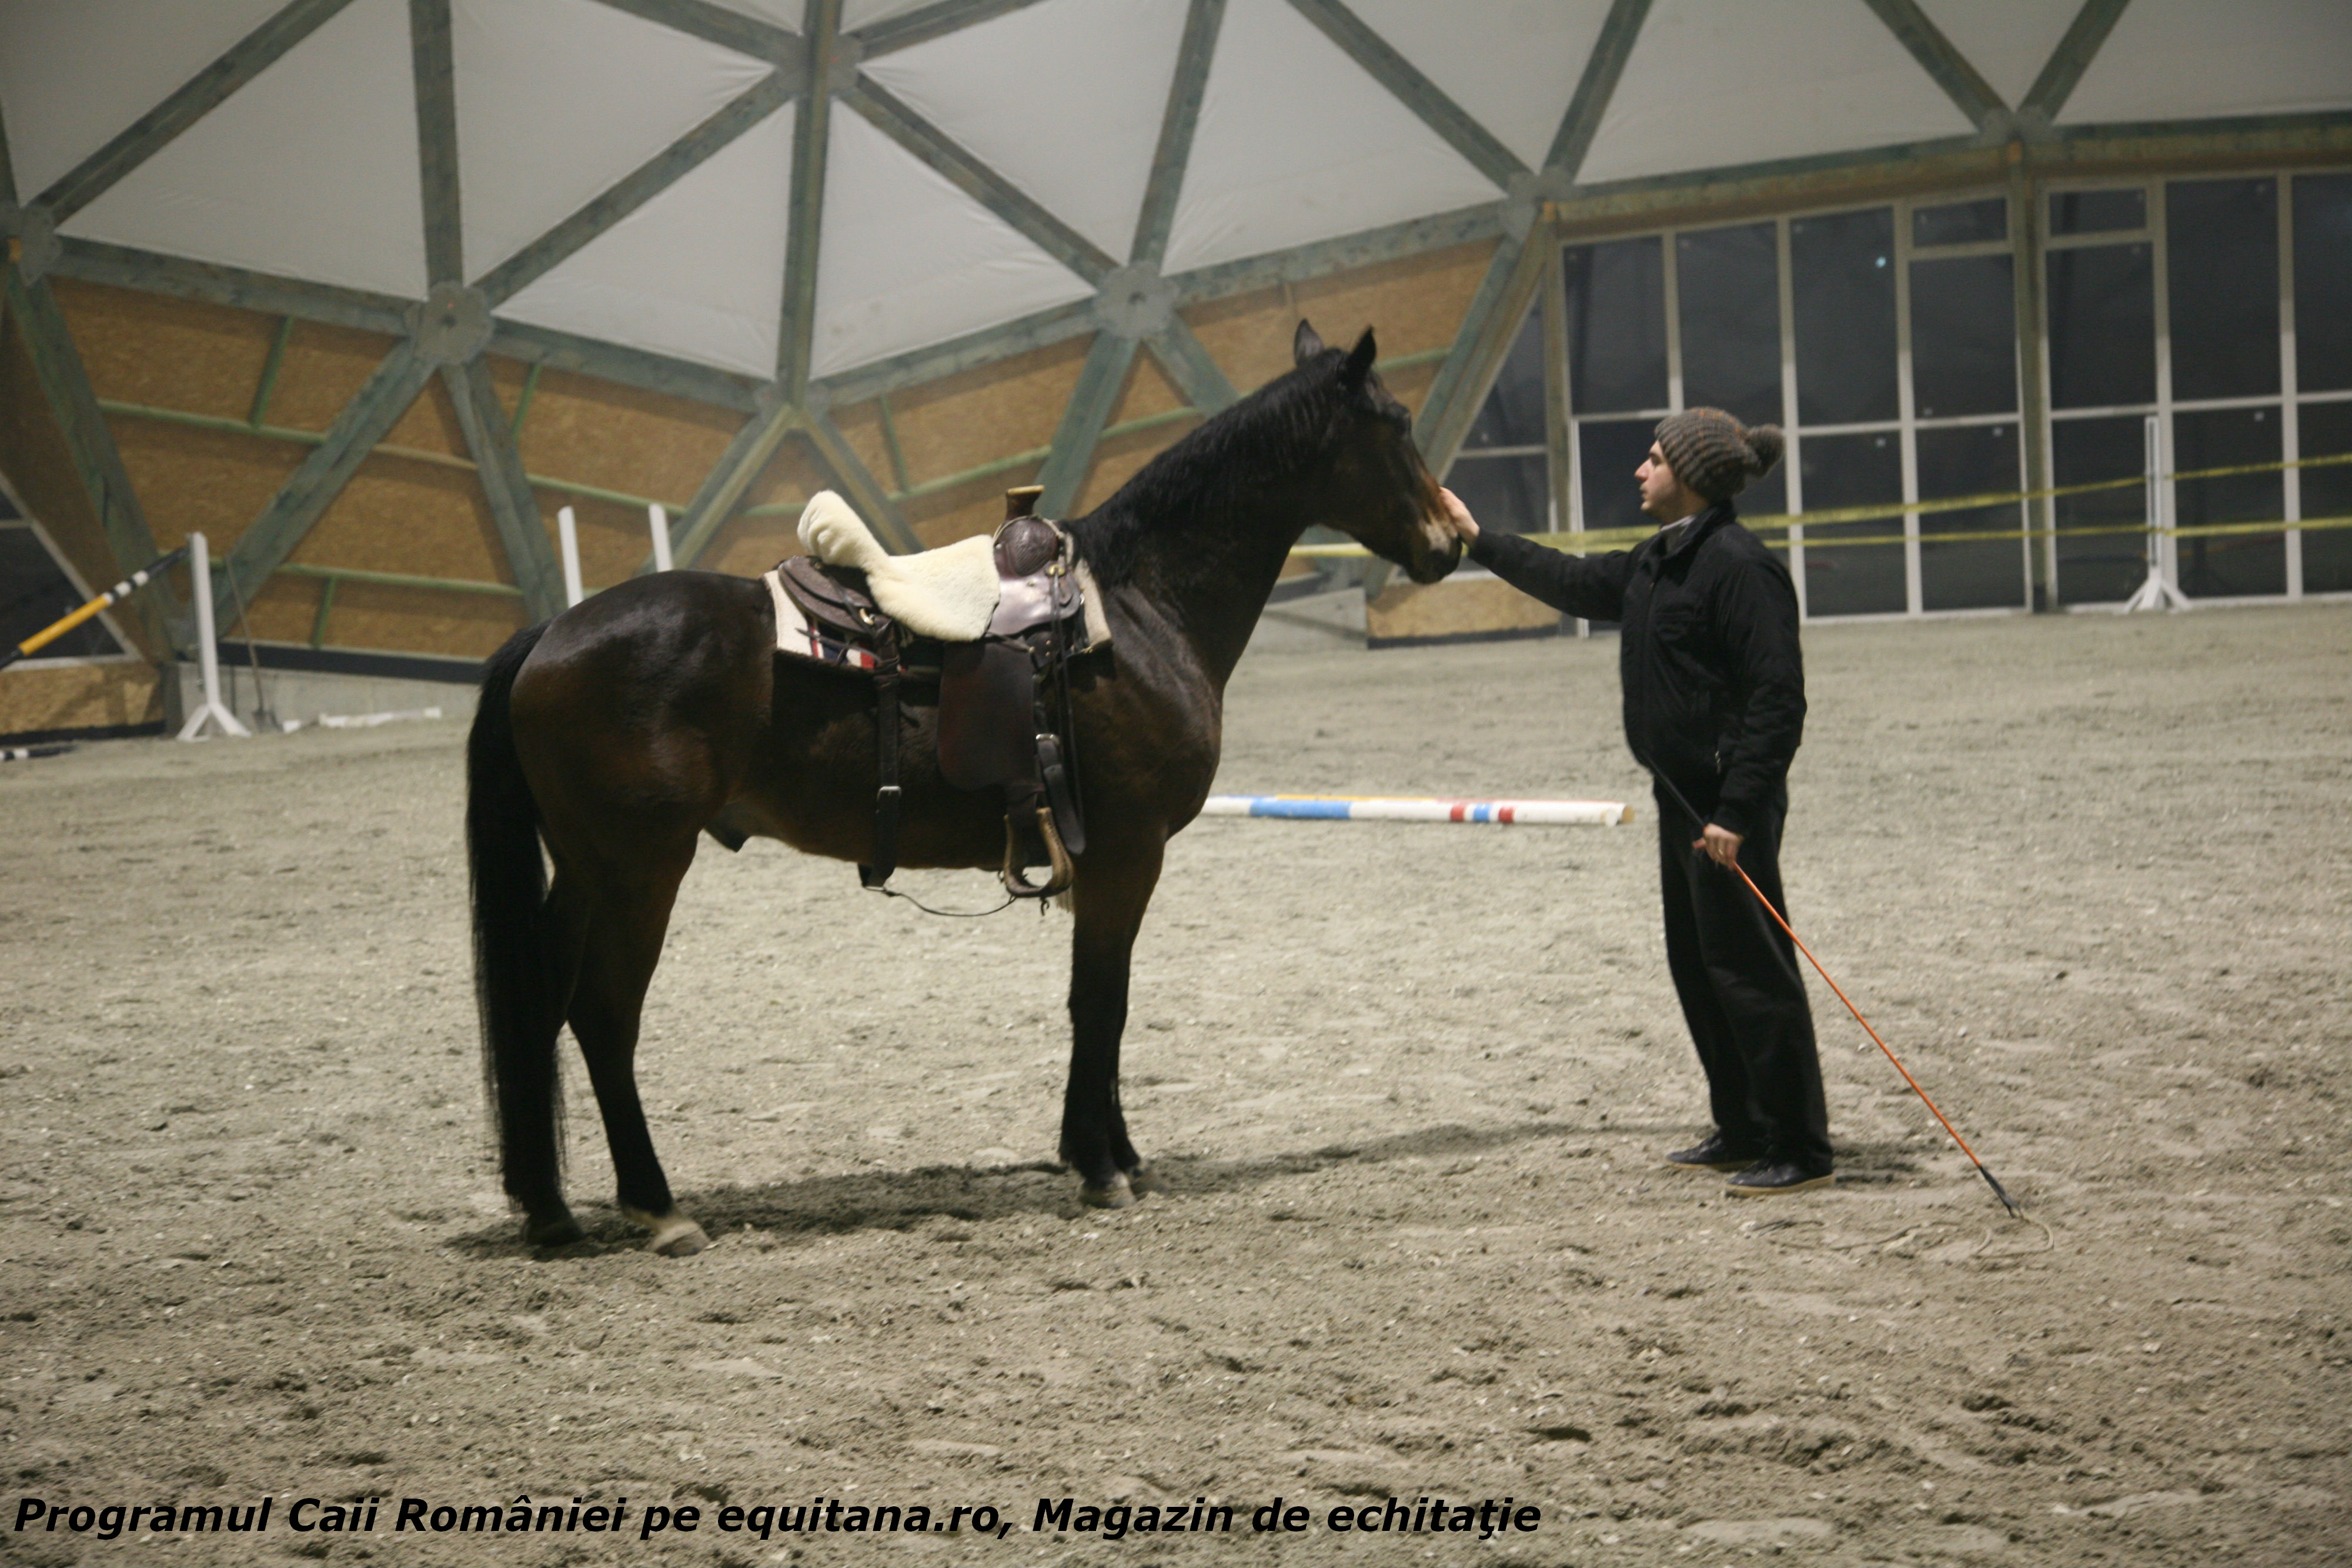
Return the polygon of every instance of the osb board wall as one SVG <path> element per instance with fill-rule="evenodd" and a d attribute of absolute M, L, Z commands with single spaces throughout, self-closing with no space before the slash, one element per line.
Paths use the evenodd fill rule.
<path fill-rule="evenodd" d="M 0 673 L 0 739 L 58 731 L 110 727 L 145 724 L 162 717 L 161 688 L 155 669 L 142 663 L 112 661 L 100 663 L 53 665 L 26 661 Z"/>
<path fill-rule="evenodd" d="M 886 413 L 898 449 L 893 459 L 881 398 L 833 411 L 845 439 L 883 486 L 917 487 L 1024 453 L 1027 460 L 900 503 L 919 538 L 932 547 L 990 529 L 1002 518 L 1002 491 L 1035 479 L 1090 346 L 1083 336 L 889 396 Z M 511 580 L 444 382 L 435 377 L 295 550 L 292 561 L 485 582 Z M 1304 317 L 1335 347 L 1374 327 L 1383 360 L 1447 347 L 1483 276 L 1492 246 L 1482 244 L 1192 307 L 1184 316 L 1236 388 L 1245 392 L 1290 368 L 1293 329 Z M 60 279 L 57 293 L 100 398 L 242 421 L 252 410 L 278 320 L 258 314 Z M 661 500 L 679 516 L 742 423 L 742 414 L 552 369 L 539 374 L 518 437 L 528 473 Z M 308 445 L 256 433 L 211 431 L 119 413 L 110 422 L 162 549 L 200 528 L 223 557 L 309 453 Z M 330 646 L 481 656 L 525 621 L 520 598 L 346 582 L 337 591 L 324 639 Z M 268 426 L 323 433 L 394 345 L 381 335 L 304 322 L 292 327 L 264 418 Z M 804 435 L 788 435 L 697 564 L 750 576 L 797 549 L 793 528 L 806 496 L 835 482 Z M 583 581 L 593 591 L 634 575 L 650 553 L 643 509 L 540 486 L 535 494 L 552 552 L 557 507 L 571 505 L 578 525 Z M 1079 511 L 1098 504 L 1197 422 L 1181 419 L 1105 439 L 1077 497 Z M 246 608 L 254 634 L 273 641 L 310 642 L 325 588 L 320 580 L 278 573 Z M 1184 407 L 1184 398 L 1148 351 L 1139 351 L 1108 424 L 1114 426 Z M 1417 411 L 1435 374 L 1432 363 L 1386 373 L 1391 391 Z M 528 368 L 493 356 L 488 363 L 509 417 L 520 404 Z M 101 552 L 88 576 L 111 578 L 111 559 Z"/>
<path fill-rule="evenodd" d="M 1493 577 L 1448 580 L 1428 585 L 1396 583 L 1367 601 L 1367 636 L 1375 643 L 1403 640 L 1423 641 L 1520 632 L 1535 634 L 1556 630 L 1561 622 L 1560 612 Z"/>
<path fill-rule="evenodd" d="M 47 400 L 14 314 L 0 308 L 0 466 L 26 508 L 37 518 L 84 582 L 103 587 L 121 576 L 97 516 L 75 469 L 68 444 L 49 413 Z M 115 619 L 126 635 L 144 643 L 142 617 L 127 612 Z"/>

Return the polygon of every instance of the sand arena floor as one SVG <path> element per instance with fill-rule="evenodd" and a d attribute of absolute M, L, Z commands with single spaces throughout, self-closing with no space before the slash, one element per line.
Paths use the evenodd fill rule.
<path fill-rule="evenodd" d="M 1125 1101 L 1177 1191 L 1119 1214 L 1085 1211 L 1051 1155 L 1063 1073 L 1064 916 L 942 923 L 858 894 L 851 870 L 757 843 L 739 857 L 705 846 L 655 986 L 639 1071 L 674 1186 L 719 1245 L 688 1261 L 650 1257 L 605 1204 L 610 1175 L 583 1073 L 572 1072 L 572 1186 L 593 1240 L 532 1257 L 499 1200 L 480 1113 L 459 843 L 461 726 L 422 724 L 198 746 L 122 742 L 0 771 L 0 1456 L 8 1478 L 0 1560 L 31 1564 L 992 1563 L 2315 1564 L 2352 1559 L 2352 1156 L 2346 1152 L 2352 609 L 1814 628 L 1812 707 L 1785 864 L 1800 930 L 2034 1217 L 2012 1224 L 1825 989 L 1815 992 L 1843 1185 L 1818 1199 L 1736 1205 L 1656 1158 L 1698 1131 L 1702 1089 L 1662 966 L 1653 831 L 1203 821 L 1178 840 L 1139 952 Z M 1643 797 L 1619 737 L 1613 644 L 1563 641 L 1427 651 L 1254 656 L 1231 689 L 1223 789 Z M 995 1531 L 730 1531 L 724 1510 L 809 1503 L 994 1511 Z M 1541 1508 L 1532 1534 L 1338 1532 L 1329 1511 L 1434 1497 Z M 394 1531 L 398 1509 L 512 1503 L 626 1507 L 618 1533 Z M 77 1506 L 255 1504 L 275 1507 L 264 1532 L 74 1532 Z M 1032 1531 L 1041 1497 L 1089 1510 L 1234 1506 L 1232 1532 Z M 289 1530 L 302 1499 L 378 1512 L 373 1530 Z M 908 877 L 935 898 L 978 904 L 984 880 Z M 1249 1516 L 1278 1495 L 1307 1528 L 1255 1532 Z"/>

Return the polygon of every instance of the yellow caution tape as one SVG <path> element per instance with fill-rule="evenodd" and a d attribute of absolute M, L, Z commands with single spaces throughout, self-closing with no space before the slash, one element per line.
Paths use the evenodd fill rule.
<path fill-rule="evenodd" d="M 2124 478 L 2027 491 L 1995 493 L 1886 505 L 1862 506 L 1792 514 L 1772 514 L 1741 517 L 1741 524 L 1756 533 L 1785 532 L 1792 528 L 2018 505 L 2023 502 L 2143 486 L 2144 475 Z M 1975 530 L 1920 535 L 1922 541 L 1938 543 L 2052 537 L 2062 538 L 2126 533 L 2144 536 L 2149 531 L 2143 522 L 2042 530 Z M 1525 535 L 1533 541 L 1574 553 L 1633 547 L 1657 531 L 1653 524 L 1646 527 Z M 2352 517 L 2195 526 L 2158 530 L 2167 537 L 2189 538 L 2280 531 L 2291 528 L 2311 532 L 2352 526 Z M 2352 453 L 2282 462 L 2235 465 L 2172 473 L 2162 478 L 2178 483 L 2301 468 L 2352 464 Z M 1907 534 L 1807 538 L 1801 540 L 1808 549 L 1906 543 Z M 1290 553 L 1304 558 L 1364 558 L 1371 553 L 1360 543 L 1298 545 Z M 1776 548 L 1785 548 L 1790 540 L 1767 540 Z"/>

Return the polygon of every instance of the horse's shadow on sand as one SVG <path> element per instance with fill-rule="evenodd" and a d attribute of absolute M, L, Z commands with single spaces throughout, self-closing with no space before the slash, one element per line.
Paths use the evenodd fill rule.
<path fill-rule="evenodd" d="M 1080 1203 L 1076 1181 L 1055 1161 L 1038 1161 L 1002 1166 L 938 1166 L 867 1171 L 750 1186 L 714 1187 L 681 1194 L 681 1206 L 719 1240 L 750 1232 L 766 1248 L 791 1248 L 818 1239 L 872 1230 L 914 1231 L 921 1228 L 1027 1217 L 1068 1221 L 1094 1212 Z M 1690 1132 L 1687 1123 L 1580 1124 L 1540 1120 L 1484 1126 L 1445 1124 L 1376 1138 L 1233 1159 L 1188 1155 L 1164 1155 L 1154 1165 L 1170 1191 L 1144 1201 L 1161 1205 L 1192 1197 L 1248 1192 L 1278 1181 L 1338 1167 L 1439 1160 L 1477 1160 L 1492 1152 L 1549 1141 L 1621 1136 L 1671 1137 Z M 560 1249 L 529 1248 L 512 1220 L 451 1237 L 444 1245 L 478 1259 L 527 1254 L 548 1259 L 583 1258 L 643 1249 L 645 1233 L 607 1205 L 583 1203 L 578 1210 L 585 1239 Z M 1916 1169 L 1911 1145 L 1892 1143 L 1840 1145 L 1840 1182 L 1864 1186 L 1887 1185 Z"/>

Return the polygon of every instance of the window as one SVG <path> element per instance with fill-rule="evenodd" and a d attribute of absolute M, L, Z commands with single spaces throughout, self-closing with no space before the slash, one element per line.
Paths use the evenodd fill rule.
<path fill-rule="evenodd" d="M 1898 413 L 1896 382 L 1896 320 L 1892 209 L 1877 209 L 1793 220 L 1790 225 L 1799 417 L 1803 424 L 1841 424 L 1895 420 Z"/>
<path fill-rule="evenodd" d="M 2193 598 L 2284 593 L 2286 587 L 2284 539 L 2283 532 L 2183 537 L 2177 543 L 2179 587 Z M 2280 422 L 2276 408 L 2181 411 L 2173 417 L 2172 467 L 2178 473 L 2280 462 Z M 2174 522 L 2181 529 L 2284 518 L 2284 490 L 2281 472 L 2274 470 L 2199 480 L 2181 479 L 2174 485 Z"/>
<path fill-rule="evenodd" d="M 2051 233 L 2064 235 L 2145 229 L 2147 224 L 2145 190 L 2138 188 L 2059 192 L 2051 196 Z"/>
<path fill-rule="evenodd" d="M 2296 175 L 2293 177 L 2294 274 L 2298 388 L 2304 392 L 2352 390 L 2352 172 Z"/>
<path fill-rule="evenodd" d="M 1776 225 L 1767 223 L 1684 234 L 1676 237 L 1678 317 L 1685 406 L 1721 407 L 1746 423 L 1781 423 L 1781 340 Z"/>
<path fill-rule="evenodd" d="M 1540 308 L 1529 310 L 1446 480 L 1484 527 L 1514 533 L 1539 533 L 1552 530 L 1547 453 L 1543 334 Z"/>
<path fill-rule="evenodd" d="M 2055 410 L 2152 404 L 2156 397 L 2153 246 L 2143 241 L 2122 245 L 2053 251 L 2049 257 L 2048 340 L 2052 405 Z"/>
<path fill-rule="evenodd" d="M 1569 247 L 1564 254 L 1571 407 L 1578 414 L 1664 409 L 1668 405 L 1663 248 L 1659 236 Z"/>
<path fill-rule="evenodd" d="M 1787 427 L 1790 462 L 1740 496 L 1739 510 L 1773 549 L 1787 544 L 1774 519 L 1796 507 L 1806 615 L 1958 612 L 2026 606 L 2046 587 L 2057 603 L 2126 600 L 2146 579 L 2151 503 L 2169 528 L 2159 562 L 2193 598 L 2352 591 L 2352 463 L 2281 472 L 2287 460 L 2352 451 L 2352 169 L 2171 178 L 2041 193 L 2048 225 L 2029 250 L 2014 193 L 1980 190 L 1574 244 L 1562 249 L 1571 486 L 1557 492 L 1569 515 L 1553 526 L 1591 530 L 1646 528 L 1633 475 L 1666 412 L 1703 405 Z M 2098 486 L 2031 508 L 2018 500 L 1906 515 L 1905 506 L 2026 490 L 2029 473 L 2053 487 Z M 1534 462 L 1537 450 L 1496 408 L 1464 457 Z M 2148 419 L 2155 418 L 2168 472 L 2252 465 L 2257 472 L 2167 482 L 2151 499 L 2145 483 Z M 2042 268 L 2040 343 L 2017 318 L 2021 266 Z M 1532 497 L 1541 486 L 1533 466 L 1515 478 L 1498 467 L 1484 480 Z M 2028 375 L 2043 382 L 2044 423 L 2021 424 Z M 1894 516 L 1808 522 L 1843 508 L 1885 507 Z M 2062 537 L 2025 538 L 2027 521 L 2048 516 Z"/>
<path fill-rule="evenodd" d="M 2012 257 L 2000 254 L 1917 259 L 1911 267 L 1911 316 L 1915 407 L 1919 419 L 2014 412 L 2017 406 L 2013 275 Z"/>
<path fill-rule="evenodd" d="M 2057 596 L 2068 602 L 2121 602 L 2136 591 L 2147 577 L 2146 485 L 2131 484 L 2055 498 Z M 2147 473 L 2144 416 L 2124 415 L 2056 422 L 2052 429 L 2053 483 L 2060 487 L 2135 478 Z"/>
<path fill-rule="evenodd" d="M 2179 182 L 2167 186 L 2166 211 L 2172 397 L 2179 402 L 2277 394 L 2280 391 L 2278 229 L 2276 181 L 2263 179 Z"/>
<path fill-rule="evenodd" d="M 2352 463 L 2304 467 L 2300 472 L 2301 517 L 2307 521 L 2334 523 L 2334 527 L 2304 531 L 2300 536 L 2303 584 L 2305 593 L 2352 591 Z M 2331 455 L 2352 455 L 2352 400 L 2305 404 L 2300 411 L 2300 453 L 2305 459 Z"/>
<path fill-rule="evenodd" d="M 1821 541 L 1843 538 L 1885 538 L 1904 534 L 1904 521 L 1898 515 L 1853 522 L 1806 525 L 1804 567 L 1807 613 L 1813 616 L 1903 612 L 1907 607 L 1906 546 L 1898 541 L 1815 549 Z M 1808 513 L 1869 505 L 1899 506 L 1904 499 L 1899 432 L 1805 436 L 1801 446 L 1802 493 Z"/>
<path fill-rule="evenodd" d="M 2008 235 L 2008 203 L 2005 197 L 1992 196 L 1948 205 L 1917 207 L 1913 210 L 1912 245 L 1920 247 L 2003 241 Z"/>
<path fill-rule="evenodd" d="M 1923 608 L 1929 611 L 2023 607 L 2028 601 L 2024 539 L 1948 538 L 1943 536 L 2020 531 L 2024 522 L 2021 505 L 2011 504 L 1922 514 L 1919 522 Z M 1916 435 L 1917 497 L 1923 501 L 2021 491 L 2022 470 L 2017 424 L 2006 423 L 1920 429 Z"/>

